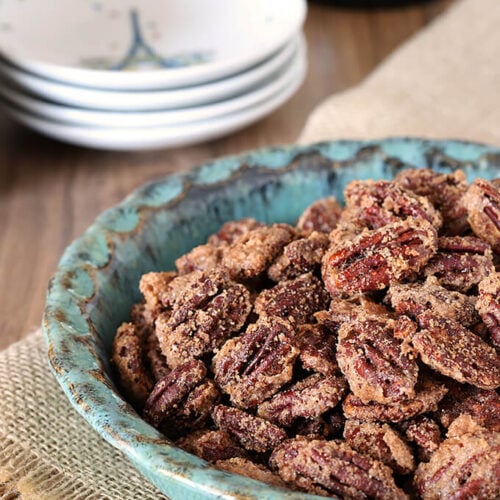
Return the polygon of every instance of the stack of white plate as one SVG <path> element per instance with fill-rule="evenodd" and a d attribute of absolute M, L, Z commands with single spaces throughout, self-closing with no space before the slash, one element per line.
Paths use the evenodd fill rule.
<path fill-rule="evenodd" d="M 306 70 L 306 49 L 301 31 L 306 12 L 306 0 L 53 0 L 49 2 L 2 0 L 0 4 L 0 93 L 2 105 L 14 119 L 46 135 L 71 143 L 99 148 L 128 150 L 180 146 L 219 137 L 248 125 L 275 110 L 297 91 L 304 78 Z"/>

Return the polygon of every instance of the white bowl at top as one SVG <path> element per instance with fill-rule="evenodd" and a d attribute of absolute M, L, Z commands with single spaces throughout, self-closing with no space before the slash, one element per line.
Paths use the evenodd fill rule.
<path fill-rule="evenodd" d="M 284 45 L 300 28 L 305 18 L 306 0 L 142 0 L 138 2 L 130 0 L 49 0 L 51 2 L 4 0 L 0 4 L 0 15 L 3 27 L 0 31 L 0 54 L 11 63 L 39 75 L 71 84 L 101 88 L 137 90 L 167 88 L 197 84 L 231 75 L 263 60 Z"/>

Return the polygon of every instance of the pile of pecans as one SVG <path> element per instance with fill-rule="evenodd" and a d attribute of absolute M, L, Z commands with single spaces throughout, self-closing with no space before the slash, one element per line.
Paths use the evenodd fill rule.
<path fill-rule="evenodd" d="M 241 474 L 275 485 L 321 495 L 348 498 L 500 498 L 500 400 L 496 390 L 500 384 L 500 273 L 496 269 L 500 261 L 500 179 L 489 181 L 478 179 L 468 185 L 462 171 L 444 175 L 425 168 L 401 171 L 393 181 L 355 181 L 346 186 L 344 209 L 332 198 L 318 200 L 303 213 L 295 226 L 280 224 L 265 225 L 250 218 L 227 223 L 204 244 L 177 259 L 175 272 L 156 272 L 143 275 L 139 285 L 145 301 L 132 307 L 131 321 L 120 325 L 113 343 L 112 358 L 122 392 L 147 421 L 186 450 L 227 471 Z"/>

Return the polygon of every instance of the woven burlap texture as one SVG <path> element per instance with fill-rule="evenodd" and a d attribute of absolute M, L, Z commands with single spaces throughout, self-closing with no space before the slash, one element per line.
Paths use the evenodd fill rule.
<path fill-rule="evenodd" d="M 0 353 L 0 498 L 5 499 L 20 496 L 24 499 L 99 499 L 103 498 L 120 499 L 134 498 L 149 499 L 165 498 L 129 464 L 122 454 L 105 442 L 76 412 L 68 402 L 50 370 L 47 361 L 46 347 L 42 334 L 38 331 Z"/>
<path fill-rule="evenodd" d="M 334 139 L 369 139 L 387 137 L 396 135 L 446 139 L 463 139 L 500 145 L 500 0 L 465 0 L 455 4 L 428 27 L 418 33 L 394 52 L 360 85 L 328 98 L 314 110 L 308 120 L 299 140 L 303 143 Z"/>
<path fill-rule="evenodd" d="M 459 138 L 500 144 L 500 65 L 498 59 L 500 51 L 500 0 L 463 0 L 399 49 L 358 87 L 328 99 L 313 112 L 300 138 L 302 143 L 339 138 L 370 138 L 397 135 L 409 135 L 439 138 Z M 123 457 L 97 435 L 69 404 L 48 368 L 45 346 L 41 334 L 37 332 L 0 354 L 0 498 L 98 499 L 161 498 L 160 493 L 136 472 Z"/>

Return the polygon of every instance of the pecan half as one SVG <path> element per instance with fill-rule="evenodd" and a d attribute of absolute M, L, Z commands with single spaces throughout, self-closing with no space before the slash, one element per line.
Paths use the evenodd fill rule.
<path fill-rule="evenodd" d="M 390 319 L 378 319 L 372 316 L 361 316 L 349 323 L 344 323 L 339 330 L 337 349 L 337 359 L 340 369 L 347 379 L 352 392 L 363 402 L 375 401 L 381 403 L 389 403 L 405 399 L 412 398 L 415 394 L 414 388 L 418 378 L 418 366 L 413 359 L 412 350 L 408 348 L 406 341 L 402 342 L 394 336 L 397 322 Z"/>
<path fill-rule="evenodd" d="M 425 499 L 451 498 L 460 499 L 472 498 L 491 499 L 500 498 L 500 476 L 499 472 L 500 456 L 500 433 L 495 433 L 479 427 L 475 429 L 468 424 L 467 417 L 461 417 L 454 423 L 455 429 L 450 429 L 447 439 L 443 441 L 428 463 L 420 463 L 413 478 L 418 493 Z"/>
<path fill-rule="evenodd" d="M 134 407 L 141 409 L 154 385 L 153 379 L 144 362 L 144 351 L 142 339 L 139 335 L 136 327 L 131 323 L 123 323 L 117 330 L 112 346 L 112 362 L 117 371 L 119 386 L 121 390 Z"/>
<path fill-rule="evenodd" d="M 441 285 L 447 288 L 465 293 L 475 286 L 484 278 L 494 271 L 491 247 L 486 243 L 478 238 L 469 236 L 463 237 L 456 236 L 454 237 L 441 237 L 438 241 L 438 251 L 436 255 L 430 259 L 424 270 L 425 276 L 435 276 Z"/>
<path fill-rule="evenodd" d="M 449 384 L 449 392 L 439 404 L 439 408 L 436 414 L 438 419 L 445 428 L 448 428 L 455 419 L 462 415 L 468 415 L 476 421 L 479 425 L 500 433 L 500 396 L 494 391 L 481 389 L 472 386 L 455 384 Z"/>
<path fill-rule="evenodd" d="M 157 317 L 160 312 L 164 311 L 166 306 L 169 302 L 168 296 L 171 294 L 170 284 L 178 274 L 174 272 L 151 272 L 143 275 L 140 280 L 139 288 L 144 297 L 145 303 L 145 307 L 148 317 L 152 321 Z"/>
<path fill-rule="evenodd" d="M 271 226 L 258 227 L 243 234 L 237 238 L 225 249 L 222 261 L 222 265 L 227 268 L 232 278 L 239 280 L 246 280 L 257 277 L 265 271 L 282 251 L 284 247 L 294 239 L 296 234 L 293 228 L 285 224 L 274 224 Z"/>
<path fill-rule="evenodd" d="M 480 315 L 490 334 L 491 340 L 496 347 L 500 347 L 500 272 L 492 272 L 489 276 L 485 278 L 480 282 L 478 287 L 479 295 L 478 299 L 476 303 L 476 308 Z"/>
<path fill-rule="evenodd" d="M 293 385 L 288 389 L 274 395 L 271 399 L 260 404 L 257 412 L 259 416 L 276 424 L 287 427 L 291 425 L 299 417 L 310 419 L 318 417 L 327 411 L 335 407 L 340 401 L 346 390 L 346 383 L 343 377 L 337 376 L 329 376 L 325 377 L 319 374 L 315 374 Z"/>
<path fill-rule="evenodd" d="M 257 297 L 254 304 L 254 309 L 256 313 L 262 316 L 275 316 L 286 319 L 295 325 L 299 325 L 312 322 L 314 313 L 328 306 L 330 297 L 320 280 L 311 274 L 308 273 L 291 280 L 282 281 L 270 289 L 264 290 Z"/>
<path fill-rule="evenodd" d="M 320 324 L 307 324 L 299 326 L 295 336 L 296 345 L 300 352 L 299 357 L 304 369 L 320 373 L 326 376 L 333 375 L 338 372 L 338 365 L 336 359 L 336 350 L 337 336 L 329 329 L 325 326 Z"/>
<path fill-rule="evenodd" d="M 336 199 L 332 196 L 318 200 L 305 209 L 297 221 L 297 228 L 302 231 L 307 232 L 319 231 L 325 233 L 330 233 L 336 226 L 341 214 L 342 210 Z"/>
<path fill-rule="evenodd" d="M 415 318 L 420 314 L 428 310 L 434 313 L 457 321 L 465 326 L 469 326 L 479 322 L 479 318 L 475 308 L 474 300 L 470 297 L 458 292 L 448 290 L 438 284 L 436 280 L 429 278 L 425 283 L 403 284 L 393 284 L 389 289 L 385 300 L 389 300 L 392 306 L 398 315 L 405 315 Z"/>
<path fill-rule="evenodd" d="M 214 358 L 213 365 L 216 381 L 223 391 L 229 394 L 232 402 L 237 406 L 243 408 L 251 408 L 275 394 L 283 385 L 291 380 L 293 371 L 293 364 L 298 352 L 293 340 L 294 333 L 290 323 L 280 318 L 267 316 L 261 318 L 254 324 L 250 325 L 242 336 L 228 340 Z"/>
<path fill-rule="evenodd" d="M 383 463 L 399 474 L 408 474 L 415 469 L 415 463 L 411 449 L 401 435 L 388 425 L 370 422 L 364 422 L 356 420 L 346 420 L 343 434 L 346 442 L 350 447 L 359 452 Z"/>
<path fill-rule="evenodd" d="M 253 218 L 244 218 L 236 221 L 229 221 L 223 224 L 219 230 L 208 238 L 207 243 L 216 247 L 223 247 L 234 243 L 238 238 L 252 230 L 266 226 Z"/>
<path fill-rule="evenodd" d="M 500 385 L 500 360 L 497 355 L 495 349 L 457 322 L 426 311 L 416 318 L 421 329 L 412 336 L 411 341 L 414 348 L 419 354 L 423 362 L 440 373 L 460 382 L 466 382 L 484 389 L 494 389 Z"/>
<path fill-rule="evenodd" d="M 434 254 L 437 248 L 437 233 L 430 223 L 422 219 L 409 218 L 407 220 L 393 223 L 372 231 L 365 231 L 351 241 L 347 241 L 332 245 L 323 260 L 322 273 L 325 285 L 333 297 L 345 295 L 351 295 L 385 289 L 392 281 L 399 281 L 408 277 L 422 268 Z"/>
<path fill-rule="evenodd" d="M 377 181 L 369 180 L 353 181 L 346 186 L 344 193 L 346 201 L 346 208 L 342 216 L 343 221 L 346 216 L 363 223 L 370 229 L 376 229 L 409 217 L 423 219 L 429 222 L 438 230 L 442 224 L 442 216 L 434 207 L 428 199 L 405 189 L 400 184 L 384 180 Z"/>
<path fill-rule="evenodd" d="M 156 331 L 162 351 L 166 358 L 170 368 L 174 368 L 189 359 L 202 357 L 222 345 L 225 340 L 243 326 L 251 309 L 250 294 L 244 286 L 233 282 L 222 273 L 214 271 L 209 273 L 197 272 L 189 274 L 189 280 L 184 288 L 184 293 L 179 295 L 175 301 L 171 316 L 160 315 L 156 322 Z"/>
<path fill-rule="evenodd" d="M 418 460 L 428 462 L 433 453 L 437 450 L 442 440 L 440 428 L 438 424 L 434 420 L 427 416 L 422 415 L 408 421 L 400 423 L 399 426 L 405 434 L 406 438 L 410 441 L 415 443 L 417 447 Z"/>
<path fill-rule="evenodd" d="M 447 388 L 443 385 L 438 384 L 429 379 L 424 379 L 417 384 L 415 389 L 416 393 L 413 398 L 390 404 L 383 404 L 374 402 L 364 403 L 358 398 L 352 394 L 348 394 L 344 400 L 343 405 L 344 415 L 348 418 L 357 419 L 367 421 L 377 421 L 400 422 L 424 413 L 437 410 L 439 402 L 447 392 Z"/>
<path fill-rule="evenodd" d="M 215 431 L 203 429 L 194 432 L 177 440 L 175 444 L 182 449 L 212 463 L 219 461 L 238 457 L 245 458 L 249 455 L 245 450 L 234 441 L 231 438 L 226 432 L 218 430 Z"/>
<path fill-rule="evenodd" d="M 366 498 L 381 499 L 403 499 L 408 498 L 405 493 L 396 486 L 390 469 L 382 463 L 355 451 L 346 444 L 341 442 L 318 440 L 292 439 L 284 442 L 274 451 L 270 459 L 271 466 L 277 470 L 283 480 L 305 491 L 326 496 L 339 495 L 344 498 L 362 499 Z"/>
<path fill-rule="evenodd" d="M 221 405 L 217 405 L 212 412 L 212 418 L 219 429 L 226 432 L 237 442 L 247 450 L 262 453 L 272 450 L 287 438 L 285 431 L 279 427 L 264 419 L 253 415 L 239 409 Z"/>
<path fill-rule="evenodd" d="M 176 437 L 188 430 L 194 430 L 204 425 L 219 397 L 219 393 L 212 381 L 205 379 L 206 373 L 205 365 L 200 360 L 190 360 L 174 369 L 165 377 L 156 383 L 144 406 L 143 415 L 146 421 L 170 437 Z"/>
<path fill-rule="evenodd" d="M 398 173 L 393 181 L 404 188 L 417 194 L 428 198 L 435 208 L 439 210 L 443 218 L 443 233 L 450 235 L 456 235 L 460 234 L 466 230 L 468 226 L 466 209 L 461 202 L 467 188 L 467 184 L 466 177 L 463 171 L 457 170 L 449 174 L 439 173 L 427 168 L 420 169 L 406 169 Z"/>
<path fill-rule="evenodd" d="M 208 244 L 204 244 L 195 247 L 190 251 L 175 260 L 175 265 L 178 272 L 181 275 L 189 274 L 195 271 L 209 271 L 215 268 L 220 264 L 222 257 L 222 250 L 214 245 Z"/>
<path fill-rule="evenodd" d="M 268 469 L 261 464 L 257 464 L 245 458 L 232 458 L 224 460 L 220 460 L 215 463 L 215 467 L 230 473 L 237 474 L 257 480 L 273 486 L 286 487 L 286 485 L 278 476 L 274 474 Z"/>
<path fill-rule="evenodd" d="M 267 273 L 270 279 L 276 282 L 283 280 L 292 279 L 309 272 L 315 273 L 320 269 L 323 256 L 329 245 L 329 239 L 327 234 L 315 231 L 306 237 L 295 240 L 284 247 L 283 252 L 268 269 Z"/>
<path fill-rule="evenodd" d="M 468 214 L 468 221 L 475 234 L 490 244 L 493 249 L 496 253 L 500 253 L 500 187 L 484 179 L 477 179 L 472 182 L 463 198 L 463 203 L 467 210 Z"/>

